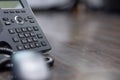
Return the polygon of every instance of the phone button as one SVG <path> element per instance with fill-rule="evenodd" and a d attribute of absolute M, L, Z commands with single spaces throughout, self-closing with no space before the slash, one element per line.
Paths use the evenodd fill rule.
<path fill-rule="evenodd" d="M 35 35 L 34 31 L 33 33 L 32 31 L 30 34 L 31 37 L 34 37 Z"/>
<path fill-rule="evenodd" d="M 43 46 L 47 46 L 46 42 L 44 41 L 42 41 L 41 44 Z"/>
<path fill-rule="evenodd" d="M 22 32 L 20 28 L 16 28 L 18 29 L 15 29 L 17 33 L 21 33 Z"/>
<path fill-rule="evenodd" d="M 9 21 L 9 19 L 5 17 L 4 19 L 3 17 L 3 21 Z"/>
<path fill-rule="evenodd" d="M 27 28 L 28 31 L 32 31 L 33 29 L 30 27 Z"/>
<path fill-rule="evenodd" d="M 25 28 L 21 28 L 21 29 L 23 32 L 27 32 L 27 29 Z"/>
<path fill-rule="evenodd" d="M 35 23 L 35 21 L 33 20 L 28 21 L 31 23 Z"/>
<path fill-rule="evenodd" d="M 23 46 L 19 45 L 20 46 L 17 46 L 18 51 L 19 50 L 23 50 L 24 49 Z"/>
<path fill-rule="evenodd" d="M 33 38 L 32 38 L 34 42 L 37 42 L 39 40 L 35 37 Z"/>
<path fill-rule="evenodd" d="M 15 16 L 15 21 L 19 24 L 24 24 L 24 19 L 23 18 L 19 16 Z"/>
<path fill-rule="evenodd" d="M 33 17 L 31 16 L 26 17 L 29 19 L 33 19 Z"/>
<path fill-rule="evenodd" d="M 26 40 L 30 43 L 34 41 L 30 38 L 29 38 Z"/>
<path fill-rule="evenodd" d="M 20 12 L 24 13 L 27 11 L 23 10 Z"/>
<path fill-rule="evenodd" d="M 10 12 L 8 12 L 8 11 L 4 11 L 5 14 Z"/>
<path fill-rule="evenodd" d="M 15 12 L 11 10 L 12 11 L 8 11 L 11 13 L 15 13 Z"/>
<path fill-rule="evenodd" d="M 12 29 L 10 29 L 8 30 L 10 34 L 15 34 L 15 31 Z"/>
<path fill-rule="evenodd" d="M 14 12 L 19 13 L 21 12 L 17 10 Z"/>
<path fill-rule="evenodd" d="M 43 38 L 42 34 L 38 34 L 37 36 L 39 39 Z"/>
<path fill-rule="evenodd" d="M 39 31 L 39 28 L 36 26 L 35 26 L 32 28 L 36 31 Z"/>
<path fill-rule="evenodd" d="M 19 39 L 15 37 L 13 39 L 14 42 L 19 42 Z"/>
<path fill-rule="evenodd" d="M 35 44 L 31 43 L 30 46 L 31 48 L 35 48 Z"/>
<path fill-rule="evenodd" d="M 11 22 L 14 23 L 16 21 L 13 19 L 11 19 Z"/>
<path fill-rule="evenodd" d="M 29 49 L 31 47 L 28 45 L 24 45 L 25 50 L 26 49 Z"/>
<path fill-rule="evenodd" d="M 11 25 L 11 22 L 7 21 L 6 20 L 5 25 Z"/>
<path fill-rule="evenodd" d="M 36 48 L 37 47 L 41 47 L 41 46 L 39 43 L 35 43 Z"/>
<path fill-rule="evenodd" d="M 25 37 L 30 37 L 30 34 L 26 33 L 25 34 L 24 33 Z"/>
<path fill-rule="evenodd" d="M 25 43 L 26 45 L 27 41 L 26 39 L 22 39 L 21 41 L 24 45 Z"/>
<path fill-rule="evenodd" d="M 26 37 L 22 34 L 19 34 L 17 35 L 21 38 L 22 38 Z"/>

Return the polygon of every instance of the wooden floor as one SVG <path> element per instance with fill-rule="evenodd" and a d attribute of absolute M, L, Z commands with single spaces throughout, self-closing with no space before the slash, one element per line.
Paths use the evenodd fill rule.
<path fill-rule="evenodd" d="M 116 15 L 101 13 L 92 13 L 79 10 L 78 11 L 77 13 L 59 12 L 36 12 L 35 14 L 37 19 L 48 39 L 52 47 L 52 49 L 49 53 L 52 55 L 55 60 L 55 64 L 53 68 L 51 70 L 51 76 L 52 76 L 51 80 L 120 80 L 120 15 Z M 4 80 L 2 77 L 0 80 Z"/>

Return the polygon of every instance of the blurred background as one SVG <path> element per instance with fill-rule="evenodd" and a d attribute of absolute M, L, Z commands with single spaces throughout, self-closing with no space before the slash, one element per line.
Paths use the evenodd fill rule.
<path fill-rule="evenodd" d="M 41 0 L 35 0 L 37 1 L 32 0 L 28 0 L 29 3 L 33 9 L 45 10 L 50 9 L 54 9 L 58 10 L 57 9 L 61 10 L 72 9 L 77 3 L 78 5 L 78 1 L 80 0 L 43 0 L 45 1 Z"/>
<path fill-rule="evenodd" d="M 49 80 L 120 80 L 120 0 L 27 0 L 29 3 L 34 13 L 39 24 L 46 36 L 50 43 L 52 47 L 52 51 L 48 52 L 55 60 L 55 65 L 50 69 L 51 73 L 51 79 Z M 3 72 L 5 73 L 0 73 L 0 80 L 9 80 L 10 76 L 5 76 L 9 73 L 7 72 Z"/>
<path fill-rule="evenodd" d="M 119 80 L 120 78 L 120 16 L 119 12 L 120 10 L 120 0 L 28 0 L 29 3 L 31 7 L 34 12 L 38 22 L 50 43 L 53 49 L 49 52 L 51 55 L 55 60 L 55 64 L 54 66 L 51 70 L 51 80 Z"/>
<path fill-rule="evenodd" d="M 116 11 L 120 10 L 120 4 L 119 6 L 120 1 L 118 0 L 43 0 L 45 1 L 41 0 L 35 0 L 37 1 L 32 0 L 28 0 L 29 3 L 33 9 L 46 10 L 50 9 L 54 10 L 52 9 L 59 10 L 71 10 L 75 8 L 73 7 L 76 7 L 80 2 L 84 4 L 88 9 L 97 10 L 112 10 Z"/>

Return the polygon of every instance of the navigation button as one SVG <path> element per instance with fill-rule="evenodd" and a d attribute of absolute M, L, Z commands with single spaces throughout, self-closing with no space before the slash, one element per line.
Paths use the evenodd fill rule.
<path fill-rule="evenodd" d="M 24 19 L 23 18 L 19 16 L 15 16 L 15 21 L 19 24 L 24 24 Z"/>

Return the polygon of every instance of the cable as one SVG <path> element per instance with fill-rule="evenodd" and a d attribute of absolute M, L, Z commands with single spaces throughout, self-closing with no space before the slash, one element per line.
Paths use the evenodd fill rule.
<path fill-rule="evenodd" d="M 12 67 L 6 64 L 11 64 L 11 56 L 13 52 L 13 50 L 8 48 L 4 48 L 0 47 L 0 70 L 4 68 L 7 68 Z"/>
<path fill-rule="evenodd" d="M 5 53 L 3 54 L 11 55 L 13 52 L 13 50 L 8 48 L 1 48 L 0 46 L 0 53 Z"/>

